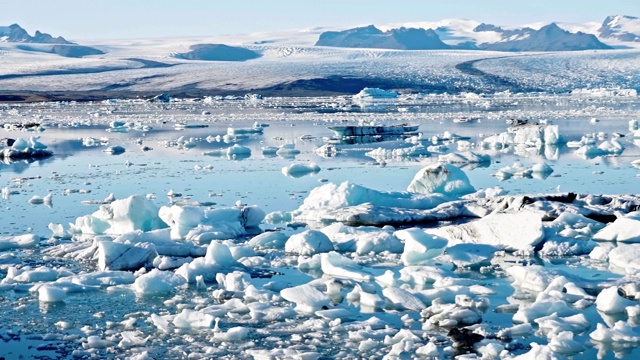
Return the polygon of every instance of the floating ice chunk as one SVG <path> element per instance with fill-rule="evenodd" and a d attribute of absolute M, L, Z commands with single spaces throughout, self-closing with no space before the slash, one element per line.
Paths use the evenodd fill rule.
<path fill-rule="evenodd" d="M 276 155 L 276 153 L 278 149 L 278 147 L 270 146 L 266 146 L 268 147 L 262 147 L 262 151 L 263 155 Z"/>
<path fill-rule="evenodd" d="M 612 328 L 607 328 L 603 323 L 597 323 L 595 331 L 589 334 L 590 338 L 595 341 L 605 343 L 632 344 L 640 344 L 640 334 L 632 327 L 627 323 L 621 320 L 616 322 Z"/>
<path fill-rule="evenodd" d="M 392 91 L 388 91 L 378 88 L 371 88 L 365 87 L 357 94 L 353 96 L 353 101 L 370 101 L 376 99 L 390 99 L 397 98 L 398 94 Z"/>
<path fill-rule="evenodd" d="M 491 157 L 489 155 L 483 154 L 468 151 L 466 152 L 456 153 L 452 153 L 444 155 L 438 155 L 438 161 L 440 162 L 452 164 L 457 164 L 480 163 L 488 163 L 491 161 Z"/>
<path fill-rule="evenodd" d="M 556 300 L 543 296 L 539 296 L 534 303 L 528 307 L 524 308 L 521 307 L 513 316 L 513 321 L 523 323 L 532 323 L 537 319 L 542 317 L 551 315 L 555 313 L 559 316 L 563 317 L 575 315 L 576 311 L 569 307 L 565 301 L 561 300 Z"/>
<path fill-rule="evenodd" d="M 292 302 L 296 304 L 296 310 L 303 312 L 312 313 L 328 306 L 331 300 L 328 296 L 309 284 L 305 284 L 299 286 L 283 289 L 280 293 L 285 300 Z"/>
<path fill-rule="evenodd" d="M 228 273 L 237 270 L 245 270 L 244 266 L 234 259 L 229 247 L 216 241 L 209 243 L 205 257 L 195 259 L 189 263 L 183 264 L 175 273 L 185 278 L 190 283 L 194 283 L 197 276 L 202 276 L 205 281 L 214 281 L 218 272 Z"/>
<path fill-rule="evenodd" d="M 547 163 L 543 162 L 541 163 L 537 163 L 532 166 L 531 169 L 533 173 L 543 173 L 548 174 L 553 172 L 553 169 Z"/>
<path fill-rule="evenodd" d="M 71 227 L 73 232 L 98 235 L 103 234 L 121 234 L 131 232 L 137 230 L 148 231 L 167 227 L 166 225 L 158 216 L 158 207 L 151 201 L 140 195 L 133 195 L 125 199 L 113 201 L 112 203 L 101 206 L 100 209 L 92 214 L 77 218 L 75 222 Z"/>
<path fill-rule="evenodd" d="M 295 234 L 290 237 L 285 244 L 285 252 L 301 255 L 312 255 L 325 252 L 334 251 L 334 246 L 330 239 L 323 232 L 316 230 L 306 230 L 301 233 Z"/>
<path fill-rule="evenodd" d="M 140 346 L 144 346 L 150 338 L 150 336 L 143 338 L 141 332 L 137 331 L 124 331 L 121 333 L 122 339 L 118 344 L 118 348 L 127 349 L 134 347 Z"/>
<path fill-rule="evenodd" d="M 219 285 L 221 289 L 234 292 L 245 291 L 245 289 L 252 285 L 250 277 L 246 272 L 238 271 L 234 271 L 228 274 L 218 273 L 216 276 L 216 280 Z"/>
<path fill-rule="evenodd" d="M 362 308 L 361 311 L 370 312 L 377 311 L 385 306 L 385 300 L 377 294 L 374 288 L 368 289 L 364 289 L 364 284 L 357 284 L 351 292 L 347 294 L 347 300 L 352 303 L 359 303 Z"/>
<path fill-rule="evenodd" d="M 132 289 L 139 295 L 161 295 L 170 294 L 174 291 L 176 287 L 186 283 L 185 278 L 168 271 L 161 271 L 157 269 L 152 269 L 151 271 L 138 277 L 132 286 Z"/>
<path fill-rule="evenodd" d="M 202 248 L 191 243 L 182 243 L 171 240 L 170 229 L 158 229 L 160 230 L 146 231 L 148 232 L 137 231 L 120 235 L 113 240 L 115 242 L 129 245 L 138 244 L 153 244 L 157 253 L 164 256 L 183 257 L 197 257 L 204 256 L 206 252 L 206 248 Z"/>
<path fill-rule="evenodd" d="M 73 274 L 67 270 L 58 270 L 43 266 L 38 267 L 34 269 L 28 266 L 26 266 L 18 269 L 14 267 L 9 267 L 7 270 L 7 276 L 0 282 L 5 283 L 23 283 L 46 282 L 56 281 L 59 277 L 65 277 Z"/>
<path fill-rule="evenodd" d="M 325 158 L 329 158 L 338 155 L 338 151 L 335 145 L 329 144 L 325 144 L 315 149 L 314 152 L 318 155 Z"/>
<path fill-rule="evenodd" d="M 513 285 L 521 288 L 539 292 L 545 290 L 551 283 L 555 279 L 560 275 L 549 272 L 547 268 L 538 265 L 524 266 L 520 266 L 516 265 L 511 267 L 506 270 L 509 275 L 513 277 L 514 281 Z"/>
<path fill-rule="evenodd" d="M 523 250 L 535 246 L 544 239 L 544 233 L 541 219 L 539 215 L 531 212 L 519 212 L 517 213 L 494 213 L 475 221 L 460 225 L 454 225 L 446 226 L 434 229 L 428 229 L 429 233 L 436 235 L 449 240 L 450 244 L 467 243 L 474 243 L 490 245 L 509 250 Z"/>
<path fill-rule="evenodd" d="M 181 206 L 173 205 L 175 206 L 168 207 L 164 206 L 159 209 L 158 216 L 167 224 L 171 227 L 171 237 L 174 239 L 182 239 L 187 235 L 189 231 L 196 227 L 203 221 L 204 215 L 204 210 L 198 207 L 186 206 Z M 173 192 L 170 192 L 169 196 L 173 195 Z"/>
<path fill-rule="evenodd" d="M 108 153 L 112 155 L 118 155 L 123 153 L 127 150 L 124 147 L 120 146 L 111 146 L 104 150 L 103 151 L 103 152 Z"/>
<path fill-rule="evenodd" d="M 630 242 L 640 242 L 640 212 L 635 211 L 619 217 L 614 222 L 609 224 L 604 228 L 596 233 L 593 237 L 594 240 L 607 241 Z"/>
<path fill-rule="evenodd" d="M 158 214 L 161 219 L 171 227 L 171 237 L 176 240 L 181 239 L 193 240 L 203 243 L 210 242 L 211 240 L 230 239 L 246 234 L 246 229 L 257 227 L 265 216 L 264 212 L 259 208 L 255 206 L 238 206 L 230 208 L 210 209 L 204 209 L 200 207 L 182 206 L 174 205 L 170 207 L 164 206 L 160 209 Z"/>
<path fill-rule="evenodd" d="M 391 304 L 394 309 L 401 311 L 405 310 L 416 311 L 420 311 L 426 308 L 426 305 L 422 301 L 412 294 L 406 290 L 400 288 L 394 287 L 385 287 L 382 292 L 386 299 Z"/>
<path fill-rule="evenodd" d="M 422 196 L 417 194 L 394 192 L 383 192 L 361 186 L 348 182 L 344 182 L 339 185 L 328 183 L 313 189 L 298 210 L 298 212 L 302 213 L 313 210 L 326 209 L 335 209 L 367 203 L 372 203 L 373 205 L 390 206 L 405 208 L 422 209 L 427 209 L 432 208 L 446 201 L 445 197 L 436 195 L 430 196 Z"/>
<path fill-rule="evenodd" d="M 299 150 L 295 148 L 295 144 L 291 143 L 286 143 L 288 144 L 284 144 L 280 145 L 276 151 L 276 155 L 283 157 L 291 157 L 296 155 L 300 153 L 300 151 Z"/>
<path fill-rule="evenodd" d="M 538 324 L 541 331 L 547 335 L 547 337 L 551 337 L 556 334 L 566 331 L 569 331 L 575 333 L 581 333 L 587 330 L 591 327 L 591 323 L 582 312 L 573 316 L 561 317 L 554 313 L 550 315 L 533 320 Z"/>
<path fill-rule="evenodd" d="M 548 125 L 544 127 L 544 133 L 543 137 L 545 145 L 555 145 L 561 143 L 565 141 L 563 137 L 559 134 L 559 129 L 557 125 Z"/>
<path fill-rule="evenodd" d="M 292 348 L 286 349 L 260 350 L 255 350 L 251 349 L 246 351 L 247 354 L 252 355 L 254 359 L 259 360 L 284 359 L 316 360 L 321 358 L 321 354 L 317 352 L 312 351 L 308 351 Z"/>
<path fill-rule="evenodd" d="M 434 343 L 430 342 L 425 345 L 420 347 L 416 350 L 416 355 L 418 355 L 427 358 L 441 358 L 437 345 Z"/>
<path fill-rule="evenodd" d="M 600 292 L 597 297 L 595 303 L 598 310 L 606 314 L 610 314 L 625 313 L 625 308 L 629 306 L 635 305 L 636 303 L 623 297 L 619 295 L 617 286 L 613 286 L 605 289 Z"/>
<path fill-rule="evenodd" d="M 249 240 L 248 244 L 254 248 L 271 249 L 283 249 L 285 244 L 289 237 L 283 233 L 274 231 L 270 231 L 258 235 Z"/>
<path fill-rule="evenodd" d="M 445 164 L 441 165 L 431 165 L 424 168 L 417 173 L 407 189 L 407 191 L 424 194 L 438 193 L 451 196 L 460 196 L 471 193 L 475 191 L 464 171 L 450 164 Z"/>
<path fill-rule="evenodd" d="M 410 229 L 395 231 L 394 235 L 404 242 L 405 244 L 404 250 L 401 256 L 401 259 L 406 266 L 415 265 L 425 262 L 442 254 L 448 242 L 446 239 L 436 235 L 426 233 L 422 229 L 416 228 L 412 228 Z"/>
<path fill-rule="evenodd" d="M 559 129 L 557 125 L 540 125 L 533 123 L 527 123 L 510 127 L 507 132 L 487 137 L 483 139 L 483 147 L 488 148 L 503 148 L 510 145 L 521 144 L 529 146 L 534 146 L 539 148 L 543 145 L 555 145 L 565 142 L 564 138 L 559 133 Z"/>
<path fill-rule="evenodd" d="M 540 345 L 534 342 L 531 343 L 531 348 L 528 352 L 512 358 L 514 360 L 561 360 L 565 359 L 564 356 L 556 354 L 550 347 L 549 345 Z"/>
<path fill-rule="evenodd" d="M 315 174 L 319 172 L 321 168 L 317 164 L 313 163 L 296 163 L 282 168 L 282 173 L 286 176 L 295 177 L 293 178 L 301 177 L 308 174 Z"/>
<path fill-rule="evenodd" d="M 613 139 L 611 140 L 602 142 L 598 147 L 600 150 L 607 154 L 613 155 L 617 155 L 621 154 L 624 150 L 624 146 L 617 140 Z"/>
<path fill-rule="evenodd" d="M 394 158 L 415 157 L 426 157 L 430 156 L 429 151 L 423 145 L 419 144 L 414 146 L 402 148 L 390 149 L 378 148 L 365 153 L 365 155 L 375 159 L 390 159 Z"/>
<path fill-rule="evenodd" d="M 154 325 L 161 331 L 167 333 L 169 333 L 169 321 L 165 315 L 165 317 L 157 315 L 158 314 L 151 314 L 149 318 Z"/>
<path fill-rule="evenodd" d="M 215 319 L 213 315 L 200 311 L 187 309 L 183 309 L 180 313 L 175 316 L 172 321 L 174 325 L 179 328 L 189 329 L 206 328 L 211 328 L 212 325 Z"/>
<path fill-rule="evenodd" d="M 213 337 L 213 341 L 219 341 L 232 342 L 243 341 L 247 339 L 250 333 L 250 329 L 246 327 L 234 327 L 229 329 L 225 332 L 216 332 Z"/>
<path fill-rule="evenodd" d="M 67 296 L 66 290 L 60 288 L 53 285 L 45 285 L 38 288 L 38 295 L 39 301 L 51 303 L 56 302 L 64 302 Z"/>
<path fill-rule="evenodd" d="M 467 199 L 479 199 L 494 198 L 500 196 L 506 195 L 508 192 L 503 188 L 499 186 L 496 186 L 492 188 L 481 189 L 472 194 L 466 195 L 462 198 Z"/>
<path fill-rule="evenodd" d="M 40 158 L 48 157 L 53 155 L 52 151 L 46 149 L 47 146 L 39 142 L 37 137 L 33 137 L 28 141 L 22 138 L 17 138 L 10 147 L 0 150 L 0 159 L 17 159 Z"/>
<path fill-rule="evenodd" d="M 0 251 L 22 248 L 31 248 L 37 246 L 40 240 L 38 236 L 33 234 L 23 234 L 25 235 L 13 236 L 0 236 Z"/>
<path fill-rule="evenodd" d="M 249 134 L 262 134 L 264 130 L 262 127 L 241 128 L 234 128 L 230 127 L 226 130 L 228 135 Z"/>
<path fill-rule="evenodd" d="M 363 270 L 361 266 L 357 265 L 354 261 L 332 251 L 332 252 L 321 254 L 321 270 L 326 275 L 342 278 L 353 279 L 358 281 L 370 282 L 374 277 L 369 273 Z"/>
<path fill-rule="evenodd" d="M 102 241 L 98 243 L 98 267 L 102 270 L 137 270 L 143 267 L 151 266 L 154 258 L 158 256 L 154 246 L 152 244 L 144 243 L 132 245 L 118 243 L 110 241 Z"/>
<path fill-rule="evenodd" d="M 14 142 L 12 146 L 11 147 L 12 150 L 20 151 L 24 151 L 28 150 L 29 146 L 29 142 L 26 140 L 22 138 L 18 137 Z"/>
<path fill-rule="evenodd" d="M 513 165 L 504 167 L 500 169 L 497 173 L 493 175 L 501 179 L 506 179 L 512 177 L 512 176 L 521 178 L 524 177 L 530 177 L 533 171 L 532 168 L 529 168 L 523 165 L 520 161 L 516 161 Z"/>
<path fill-rule="evenodd" d="M 480 244 L 457 244 L 446 249 L 445 253 L 445 257 L 458 267 L 476 267 L 490 263 L 491 260 L 495 252 L 500 249 L 490 245 Z"/>
<path fill-rule="evenodd" d="M 446 303 L 440 298 L 432 301 L 431 306 L 421 311 L 421 315 L 426 321 L 425 325 L 428 327 L 431 324 L 438 326 L 447 328 L 467 326 L 479 323 L 482 319 L 481 315 L 482 313 L 473 299 L 467 295 L 463 294 L 455 295 L 455 303 L 452 304 Z"/>
<path fill-rule="evenodd" d="M 501 353 L 505 350 L 505 346 L 497 340 L 491 340 L 485 339 L 476 344 L 475 348 L 482 359 L 499 359 Z"/>
<path fill-rule="evenodd" d="M 640 271 L 640 244 L 620 244 L 608 253 L 608 257 L 611 270 L 625 274 L 632 275 L 637 275 Z"/>
<path fill-rule="evenodd" d="M 597 147 L 592 143 L 582 145 L 579 149 L 575 151 L 576 154 L 586 158 L 591 158 L 599 156 L 610 155 L 619 155 L 623 152 L 625 148 L 618 140 L 612 139 L 613 140 L 603 142 Z"/>
<path fill-rule="evenodd" d="M 364 353 L 380 347 L 380 343 L 378 341 L 371 339 L 366 339 L 361 341 L 358 347 L 358 351 L 362 353 Z"/>
<path fill-rule="evenodd" d="M 100 337 L 96 335 L 92 335 L 87 338 L 86 340 L 87 341 L 82 343 L 83 348 L 88 349 L 103 349 L 114 345 L 114 343 L 113 342 L 101 339 Z"/>
<path fill-rule="evenodd" d="M 535 331 L 532 324 L 528 323 L 524 323 L 522 324 L 518 324 L 508 328 L 501 329 L 497 334 L 498 338 L 513 337 L 519 337 L 521 336 L 526 337 L 534 334 Z"/>
<path fill-rule="evenodd" d="M 244 157 L 248 157 L 251 155 L 251 151 L 249 148 L 242 146 L 238 144 L 234 144 L 233 146 L 223 149 L 212 150 L 208 152 L 204 152 L 203 155 L 216 156 L 224 156 L 241 158 Z"/>
<path fill-rule="evenodd" d="M 363 226 L 357 227 L 348 226 L 341 223 L 334 223 L 320 230 L 330 238 L 340 252 L 355 252 L 362 255 L 372 252 L 379 253 L 387 251 L 393 253 L 401 253 L 405 247 L 402 243 L 393 233 L 394 229 L 391 226 L 383 228 Z"/>

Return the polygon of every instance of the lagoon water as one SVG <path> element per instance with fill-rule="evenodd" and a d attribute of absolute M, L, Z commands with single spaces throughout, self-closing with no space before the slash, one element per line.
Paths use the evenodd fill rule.
<path fill-rule="evenodd" d="M 413 176 L 426 165 L 437 163 L 437 152 L 428 157 L 374 159 L 364 154 L 372 149 L 408 147 L 405 137 L 353 144 L 328 139 L 334 135 L 326 126 L 363 122 L 417 124 L 425 140 L 449 132 L 468 138 L 473 151 L 490 155 L 491 163 L 462 167 L 476 190 L 500 186 L 510 194 L 555 194 L 562 192 L 601 194 L 639 193 L 640 171 L 630 164 L 640 158 L 640 143 L 629 129 L 629 120 L 640 120 L 640 101 L 637 97 L 505 96 L 470 98 L 448 96 L 430 97 L 409 96 L 391 101 L 361 105 L 352 103 L 348 97 L 319 98 L 223 99 L 208 101 L 183 100 L 164 103 L 141 101 L 117 101 L 87 103 L 4 104 L 0 108 L 1 138 L 37 137 L 55 153 L 51 158 L 30 162 L 22 161 L 0 163 L 0 188 L 8 188 L 8 195 L 0 201 L 0 237 L 32 233 L 42 238 L 39 247 L 0 251 L 0 280 L 6 277 L 10 267 L 40 266 L 63 267 L 75 274 L 95 272 L 95 262 L 48 256 L 42 251 L 70 240 L 52 238 L 49 223 L 66 225 L 100 208 L 95 202 L 112 195 L 119 200 L 134 194 L 148 195 L 160 206 L 176 202 L 199 202 L 211 208 L 231 207 L 238 202 L 258 206 L 266 212 L 294 210 L 299 207 L 312 189 L 326 182 L 339 183 L 346 181 L 382 191 L 405 191 Z M 192 285 L 180 287 L 170 296 L 141 297 L 124 288 L 112 287 L 68 295 L 64 302 L 43 303 L 26 286 L 0 287 L 0 357 L 35 356 L 42 358 L 118 358 L 147 355 L 153 358 L 241 358 L 254 350 L 288 348 L 317 353 L 323 358 L 379 358 L 390 352 L 391 344 L 384 344 L 384 334 L 392 336 L 403 328 L 420 332 L 420 313 L 408 311 L 365 311 L 345 301 L 335 307 L 349 310 L 358 321 L 376 317 L 386 322 L 388 331 L 377 334 L 378 345 L 363 352 L 355 340 L 349 341 L 349 327 L 329 324 L 312 315 L 298 315 L 289 320 L 274 320 L 265 324 L 248 318 L 241 311 L 220 316 L 220 328 L 224 331 L 239 325 L 251 328 L 250 335 L 239 343 L 232 340 L 211 342 L 211 331 L 177 329 L 168 333 L 159 332 L 148 319 L 151 314 L 175 314 L 186 308 L 197 308 L 222 302 L 210 296 L 218 285 L 210 282 L 205 290 Z M 532 302 L 536 295 L 515 290 L 499 262 L 536 263 L 576 276 L 588 282 L 622 277 L 584 256 L 547 259 L 507 255 L 497 260 L 492 271 L 456 270 L 457 277 L 474 279 L 496 291 L 487 297 L 491 304 L 481 320 L 492 331 L 513 326 L 512 313 L 495 312 L 497 305 Z M 566 141 L 578 141 L 586 134 L 601 134 L 601 141 L 618 136 L 625 149 L 619 156 L 580 157 L 568 146 L 484 149 L 479 145 L 486 136 L 506 131 L 511 117 L 555 124 Z M 317 275 L 297 269 L 297 258 L 275 251 L 267 263 L 274 276 L 253 278 L 257 288 L 271 281 L 281 281 L 291 286 L 307 283 Z M 529 166 L 545 161 L 554 171 L 542 177 L 500 179 L 493 174 L 517 161 Z M 640 354 L 634 347 L 594 344 L 573 358 L 632 358 Z M 354 256 L 356 261 L 375 275 L 400 269 L 397 256 L 391 254 Z M 547 343 L 546 336 L 531 333 L 505 345 L 514 356 L 528 351 L 530 342 Z M 293 164 L 314 162 L 322 170 L 299 177 L 283 176 L 282 168 Z M 300 154 L 287 156 L 264 155 L 262 148 L 294 143 Z M 213 156 L 203 154 L 237 144 L 251 149 L 251 155 Z M 117 347 L 125 331 L 136 331 L 138 338 L 147 338 L 142 346 Z M 264 132 L 226 137 L 229 128 L 250 128 L 257 123 Z M 262 229 L 284 228 L 290 234 L 302 231 L 305 224 L 263 224 Z M 592 306 L 583 311 L 592 322 L 613 324 Z M 331 141 L 339 152 L 333 156 L 320 156 L 313 150 Z M 442 356 L 452 357 L 445 331 L 437 341 Z M 44 197 L 51 192 L 51 204 L 33 204 L 28 201 L 34 196 Z M 27 131 L 10 126 L 29 121 L 41 124 Z M 126 152 L 114 156 L 103 151 L 112 146 L 122 146 Z M 104 346 L 88 346 L 91 335 L 106 341 Z M 591 329 L 575 336 L 578 341 L 588 342 Z M 456 152 L 456 142 L 445 142 L 449 152 Z M 88 137 L 95 139 L 96 146 L 86 146 Z M 414 356 L 410 350 L 397 356 L 407 358 Z M 110 126 L 114 121 L 126 124 L 122 128 Z M 454 121 L 463 117 L 471 119 L 467 122 Z M 400 320 L 406 314 L 412 323 Z M 434 223 L 421 226 L 436 227 L 442 224 Z"/>

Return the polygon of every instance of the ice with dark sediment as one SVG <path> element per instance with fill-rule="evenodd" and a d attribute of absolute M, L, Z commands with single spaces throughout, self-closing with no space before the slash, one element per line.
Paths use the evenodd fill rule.
<path fill-rule="evenodd" d="M 16 138 L 12 145 L 4 148 L 0 148 L 0 159 L 4 159 L 8 160 L 15 159 L 31 159 L 44 158 L 52 156 L 53 152 L 47 148 L 47 145 L 45 145 L 39 141 L 40 136 L 33 136 L 28 140 L 21 138 Z"/>

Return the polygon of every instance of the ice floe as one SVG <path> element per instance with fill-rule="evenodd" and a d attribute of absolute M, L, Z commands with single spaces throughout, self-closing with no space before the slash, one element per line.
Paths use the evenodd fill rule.
<path fill-rule="evenodd" d="M 15 140 L 11 146 L 0 149 L 0 159 L 21 159 L 44 158 L 52 156 L 54 153 L 46 148 L 48 147 L 39 141 L 40 136 L 33 136 L 28 140 L 18 137 Z"/>

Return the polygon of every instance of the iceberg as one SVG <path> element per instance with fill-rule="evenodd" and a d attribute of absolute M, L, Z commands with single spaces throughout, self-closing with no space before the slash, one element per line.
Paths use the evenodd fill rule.
<path fill-rule="evenodd" d="M 442 165 L 434 165 L 428 166 L 419 171 L 409 185 L 407 191 L 416 193 L 427 194 L 437 193 L 454 197 L 460 196 L 475 192 L 475 190 L 464 171 L 450 164 L 444 164 Z"/>

